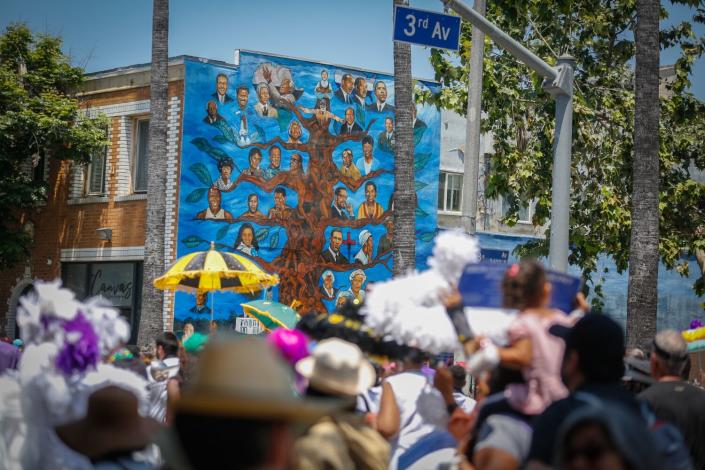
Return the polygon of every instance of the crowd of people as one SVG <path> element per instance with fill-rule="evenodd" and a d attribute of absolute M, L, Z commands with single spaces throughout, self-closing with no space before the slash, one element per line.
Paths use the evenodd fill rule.
<path fill-rule="evenodd" d="M 411 348 L 398 357 L 378 357 L 350 342 L 334 337 L 313 341 L 299 330 L 277 329 L 265 337 L 188 331 L 182 336 L 167 331 L 155 338 L 153 352 L 126 346 L 127 336 L 118 316 L 105 307 L 77 301 L 68 290 L 40 284 L 23 302 L 19 316 L 25 343 L 0 344 L 0 468 L 201 469 L 212 468 L 377 469 L 520 469 L 564 468 L 569 469 L 705 469 L 705 389 L 687 380 L 690 368 L 687 344 L 680 333 L 672 330 L 659 331 L 648 351 L 626 350 L 624 329 L 608 316 L 589 312 L 584 302 L 570 315 L 547 307 L 552 287 L 542 266 L 533 260 L 508 266 L 502 284 L 503 305 L 517 312 L 506 332 L 505 345 L 481 336 L 460 335 L 463 353 L 442 362 L 421 349 Z M 463 307 L 456 291 L 441 296 L 449 315 Z"/>

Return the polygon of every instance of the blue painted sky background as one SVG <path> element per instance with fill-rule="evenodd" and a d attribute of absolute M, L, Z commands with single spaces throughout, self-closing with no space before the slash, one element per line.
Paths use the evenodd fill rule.
<path fill-rule="evenodd" d="M 296 2 L 276 0 L 261 0 L 254 2 L 223 0 L 196 1 L 190 0 L 170 0 L 170 56 L 185 54 L 232 62 L 234 49 L 239 48 L 293 56 L 387 72 L 393 72 L 392 45 L 392 0 L 357 0 L 353 2 L 332 2 L 328 0 L 308 0 Z M 0 5 L 0 27 L 4 28 L 9 22 L 24 21 L 34 30 L 62 36 L 65 43 L 65 51 L 73 57 L 74 62 L 91 72 L 150 61 L 151 11 L 152 2 L 148 0 L 125 0 L 117 1 L 95 0 L 1 0 Z M 428 61 L 428 50 L 415 45 L 412 49 L 413 74 L 419 78 L 433 78 L 433 71 Z M 692 91 L 701 99 L 705 99 L 705 59 L 701 58 L 695 68 Z M 672 16 L 661 24 L 674 24 L 687 18 L 688 9 L 664 3 Z M 443 10 L 439 0 L 411 0 L 411 6 L 437 11 Z M 661 64 L 672 64 L 678 51 L 667 50 L 662 53 Z M 695 33 L 705 35 L 705 27 L 700 26 Z"/>

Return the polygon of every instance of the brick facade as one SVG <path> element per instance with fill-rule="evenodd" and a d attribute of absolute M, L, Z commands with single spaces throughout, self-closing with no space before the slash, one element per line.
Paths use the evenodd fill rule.
<path fill-rule="evenodd" d="M 139 260 L 144 246 L 145 234 L 146 194 L 133 192 L 132 187 L 135 117 L 149 117 L 149 66 L 144 66 L 109 72 L 99 73 L 88 77 L 84 92 L 78 99 L 88 115 L 105 114 L 112 121 L 108 134 L 110 142 L 106 159 L 105 194 L 85 196 L 85 166 L 70 162 L 50 161 L 48 175 L 49 190 L 47 204 L 21 215 L 21 225 L 31 221 L 34 225 L 34 244 L 31 255 L 26 261 L 0 274 L 0 330 L 13 337 L 16 302 L 21 290 L 34 279 L 51 280 L 61 276 L 62 255 L 73 260 L 92 261 Z M 165 257 L 166 263 L 174 259 L 175 251 L 181 124 L 183 109 L 183 61 L 171 60 L 169 67 L 169 94 L 167 166 L 167 199 Z M 173 318 L 171 296 L 166 296 L 164 315 L 169 327 Z M 102 241 L 96 229 L 106 227 L 112 228 L 112 241 Z"/>

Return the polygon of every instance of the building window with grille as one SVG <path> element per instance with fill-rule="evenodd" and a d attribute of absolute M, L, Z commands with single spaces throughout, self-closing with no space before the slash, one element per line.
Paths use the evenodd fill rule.
<path fill-rule="evenodd" d="M 463 175 L 459 173 L 451 173 L 442 171 L 439 173 L 438 200 L 438 210 L 442 212 L 459 213 L 461 212 L 462 189 Z"/>
<path fill-rule="evenodd" d="M 519 208 L 517 218 L 517 223 L 527 224 L 531 224 L 533 218 L 535 207 L 536 201 L 530 201 L 527 203 L 520 201 L 519 204 Z M 510 203 L 503 197 L 501 200 L 502 204 L 502 216 L 506 217 L 510 207 Z"/>
<path fill-rule="evenodd" d="M 103 196 L 106 192 L 106 179 L 107 157 L 107 148 L 92 155 L 90 163 L 86 166 L 86 183 L 85 194 L 88 196 Z"/>
<path fill-rule="evenodd" d="M 134 136 L 133 161 L 133 191 L 138 193 L 147 191 L 147 185 L 148 165 L 149 155 L 148 151 L 149 147 L 149 119 L 137 119 L 135 122 Z"/>

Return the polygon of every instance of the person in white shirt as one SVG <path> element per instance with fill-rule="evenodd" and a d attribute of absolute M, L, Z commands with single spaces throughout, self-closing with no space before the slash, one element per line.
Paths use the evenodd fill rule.
<path fill-rule="evenodd" d="M 465 387 L 467 379 L 467 373 L 463 366 L 454 365 L 449 368 L 453 379 L 453 397 L 457 405 L 468 414 L 471 414 L 476 405 L 476 401 L 468 396 L 463 392 L 463 388 Z"/>
<path fill-rule="evenodd" d="M 386 378 L 383 384 L 379 410 L 377 417 L 377 430 L 390 441 L 392 454 L 389 465 L 390 469 L 395 470 L 400 456 L 416 442 L 430 433 L 446 427 L 448 419 L 448 414 L 444 400 L 440 392 L 431 385 L 421 370 L 424 357 L 408 358 L 404 366 L 404 372 Z"/>
<path fill-rule="evenodd" d="M 169 379 L 175 377 L 179 371 L 180 361 L 178 355 L 179 343 L 176 335 L 172 332 L 163 332 L 156 340 L 155 350 L 156 360 L 151 363 L 147 368 L 148 388 L 150 400 L 150 405 L 149 416 L 158 421 L 164 423 L 166 419 L 167 393 L 167 383 Z"/>

